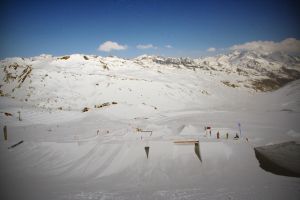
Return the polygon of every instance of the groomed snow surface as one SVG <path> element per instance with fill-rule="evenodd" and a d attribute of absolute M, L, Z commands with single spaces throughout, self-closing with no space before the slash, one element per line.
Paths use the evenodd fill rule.
<path fill-rule="evenodd" d="M 218 83 L 223 79 L 220 75 L 208 76 L 209 72 L 200 72 L 169 67 L 153 66 L 141 68 L 132 61 L 115 58 L 104 58 L 109 65 L 109 70 L 95 67 L 92 56 L 86 61 L 79 55 L 74 55 L 67 61 L 43 55 L 29 61 L 15 58 L 13 62 L 31 64 L 33 69 L 30 75 L 18 89 L 13 81 L 6 83 L 2 88 L 7 95 L 0 97 L 0 118 L 1 126 L 0 149 L 0 174 L 1 188 L 0 199 L 50 199 L 72 200 L 83 199 L 122 199 L 126 200 L 185 199 L 300 199 L 300 179 L 295 177 L 281 176 L 263 170 L 255 156 L 254 147 L 291 141 L 300 142 L 300 80 L 294 81 L 274 92 L 260 93 L 244 88 L 230 88 Z M 193 142 L 183 144 L 177 142 L 199 140 L 200 159 Z M 241 123 L 242 136 L 237 140 L 232 139 L 239 132 L 238 123 Z M 3 126 L 7 126 L 8 140 L 4 142 L 3 133 Z M 203 130 L 205 126 L 212 126 L 211 135 Z M 110 101 L 110 106 L 93 107 Z M 20 141 L 25 141 L 14 148 L 7 148 Z M 149 147 L 148 159 L 144 147 Z M 90 108 L 87 112 L 81 112 L 84 107 Z M 16 89 L 11 93 L 9 87 Z M 220 132 L 220 139 L 215 135 Z M 2 62 L 12 62 L 10 59 Z M 5 113 L 13 114 L 8 117 Z M 228 140 L 225 133 L 229 134 Z"/>

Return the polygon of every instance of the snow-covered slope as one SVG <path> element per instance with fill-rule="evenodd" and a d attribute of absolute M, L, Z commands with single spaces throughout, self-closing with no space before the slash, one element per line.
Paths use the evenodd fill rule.
<path fill-rule="evenodd" d="M 242 96 L 248 98 L 258 91 L 266 91 L 278 89 L 287 83 L 300 78 L 300 62 L 299 57 L 293 57 L 285 55 L 262 55 L 252 52 L 233 52 L 228 54 L 194 60 L 186 58 L 166 58 L 154 56 L 142 56 L 129 60 L 113 57 L 103 57 L 83 55 L 79 54 L 61 57 L 54 57 L 46 55 L 30 58 L 10 58 L 1 61 L 0 91 L 2 96 L 12 98 L 30 105 L 44 108 L 70 110 L 80 110 L 85 107 L 93 108 L 107 102 L 116 102 L 121 106 L 125 105 L 134 109 L 140 107 L 152 112 L 156 110 L 166 110 L 185 107 L 192 105 L 196 107 L 207 107 L 220 105 L 230 105 Z"/>
<path fill-rule="evenodd" d="M 79 54 L 60 57 L 46 55 L 30 58 L 9 58 L 1 61 L 0 74 L 1 93 L 0 102 L 0 119 L 1 131 L 5 125 L 8 131 L 8 141 L 0 140 L 0 182 L 3 188 L 0 199 L 141 199 L 298 199 L 300 182 L 298 178 L 273 175 L 260 168 L 252 147 L 289 141 L 300 142 L 300 97 L 299 58 L 281 54 L 264 55 L 253 52 L 232 52 L 228 54 L 197 59 L 179 58 L 166 58 L 155 56 L 141 56 L 130 60 L 113 57 L 103 57 Z M 200 140 L 198 146 L 193 143 L 183 144 L 175 142 Z M 204 131 L 204 126 L 212 126 L 211 133 Z M 25 141 L 14 148 L 7 148 L 20 141 Z M 240 133 L 240 139 L 234 140 L 236 133 Z M 148 158 L 145 152 L 145 147 L 149 147 Z M 241 123 L 241 133 L 237 124 Z M 219 132 L 220 139 L 216 139 Z"/>

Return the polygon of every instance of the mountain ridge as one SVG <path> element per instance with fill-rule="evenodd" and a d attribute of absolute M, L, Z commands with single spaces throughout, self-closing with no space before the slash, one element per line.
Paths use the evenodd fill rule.
<path fill-rule="evenodd" d="M 300 79 L 300 57 L 281 54 L 265 55 L 249 51 L 245 52 L 234 51 L 226 54 L 195 59 L 187 58 L 175 58 L 143 55 L 132 59 L 124 59 L 116 57 L 104 57 L 93 55 L 76 54 L 60 56 L 42 55 L 29 58 L 8 58 L 0 61 L 1 68 L 0 87 L 1 96 L 5 96 L 40 107 L 55 108 L 81 109 L 85 107 L 93 107 L 108 102 L 121 102 L 125 105 L 140 105 L 148 109 L 184 107 L 188 104 L 194 104 L 202 107 L 220 105 L 225 101 L 229 105 L 242 95 L 244 99 L 256 93 L 275 91 L 290 82 Z"/>

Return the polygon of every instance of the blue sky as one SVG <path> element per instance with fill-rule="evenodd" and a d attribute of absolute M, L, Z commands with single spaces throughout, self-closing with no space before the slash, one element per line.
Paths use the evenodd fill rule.
<path fill-rule="evenodd" d="M 188 56 L 195 57 L 208 54 L 207 49 L 213 47 L 217 49 L 227 48 L 233 45 L 252 41 L 265 40 L 278 42 L 286 38 L 300 38 L 298 5 L 293 1 L 260 1 L 213 1 L 186 1 L 151 0 L 137 1 L 121 0 L 99 1 L 13 1 L 2 1 L 0 9 L 1 37 L 0 58 L 16 56 L 26 57 L 39 55 L 43 53 L 55 55 L 63 55 L 75 53 L 92 54 L 105 56 L 110 54 L 125 57 L 132 57 L 143 54 L 156 54 L 168 56 Z M 120 45 L 127 46 L 122 50 L 114 50 L 109 52 L 99 51 L 97 47 L 107 41 L 116 42 Z M 147 45 L 152 48 L 137 49 L 136 45 Z M 169 44 L 173 48 L 166 48 Z"/>

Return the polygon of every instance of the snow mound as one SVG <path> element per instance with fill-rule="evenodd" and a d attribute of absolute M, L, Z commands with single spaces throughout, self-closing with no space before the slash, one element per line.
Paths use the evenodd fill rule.
<path fill-rule="evenodd" d="M 187 125 L 186 127 L 185 125 L 180 133 L 180 135 L 200 135 L 200 133 L 199 129 L 195 127 L 192 125 Z"/>

